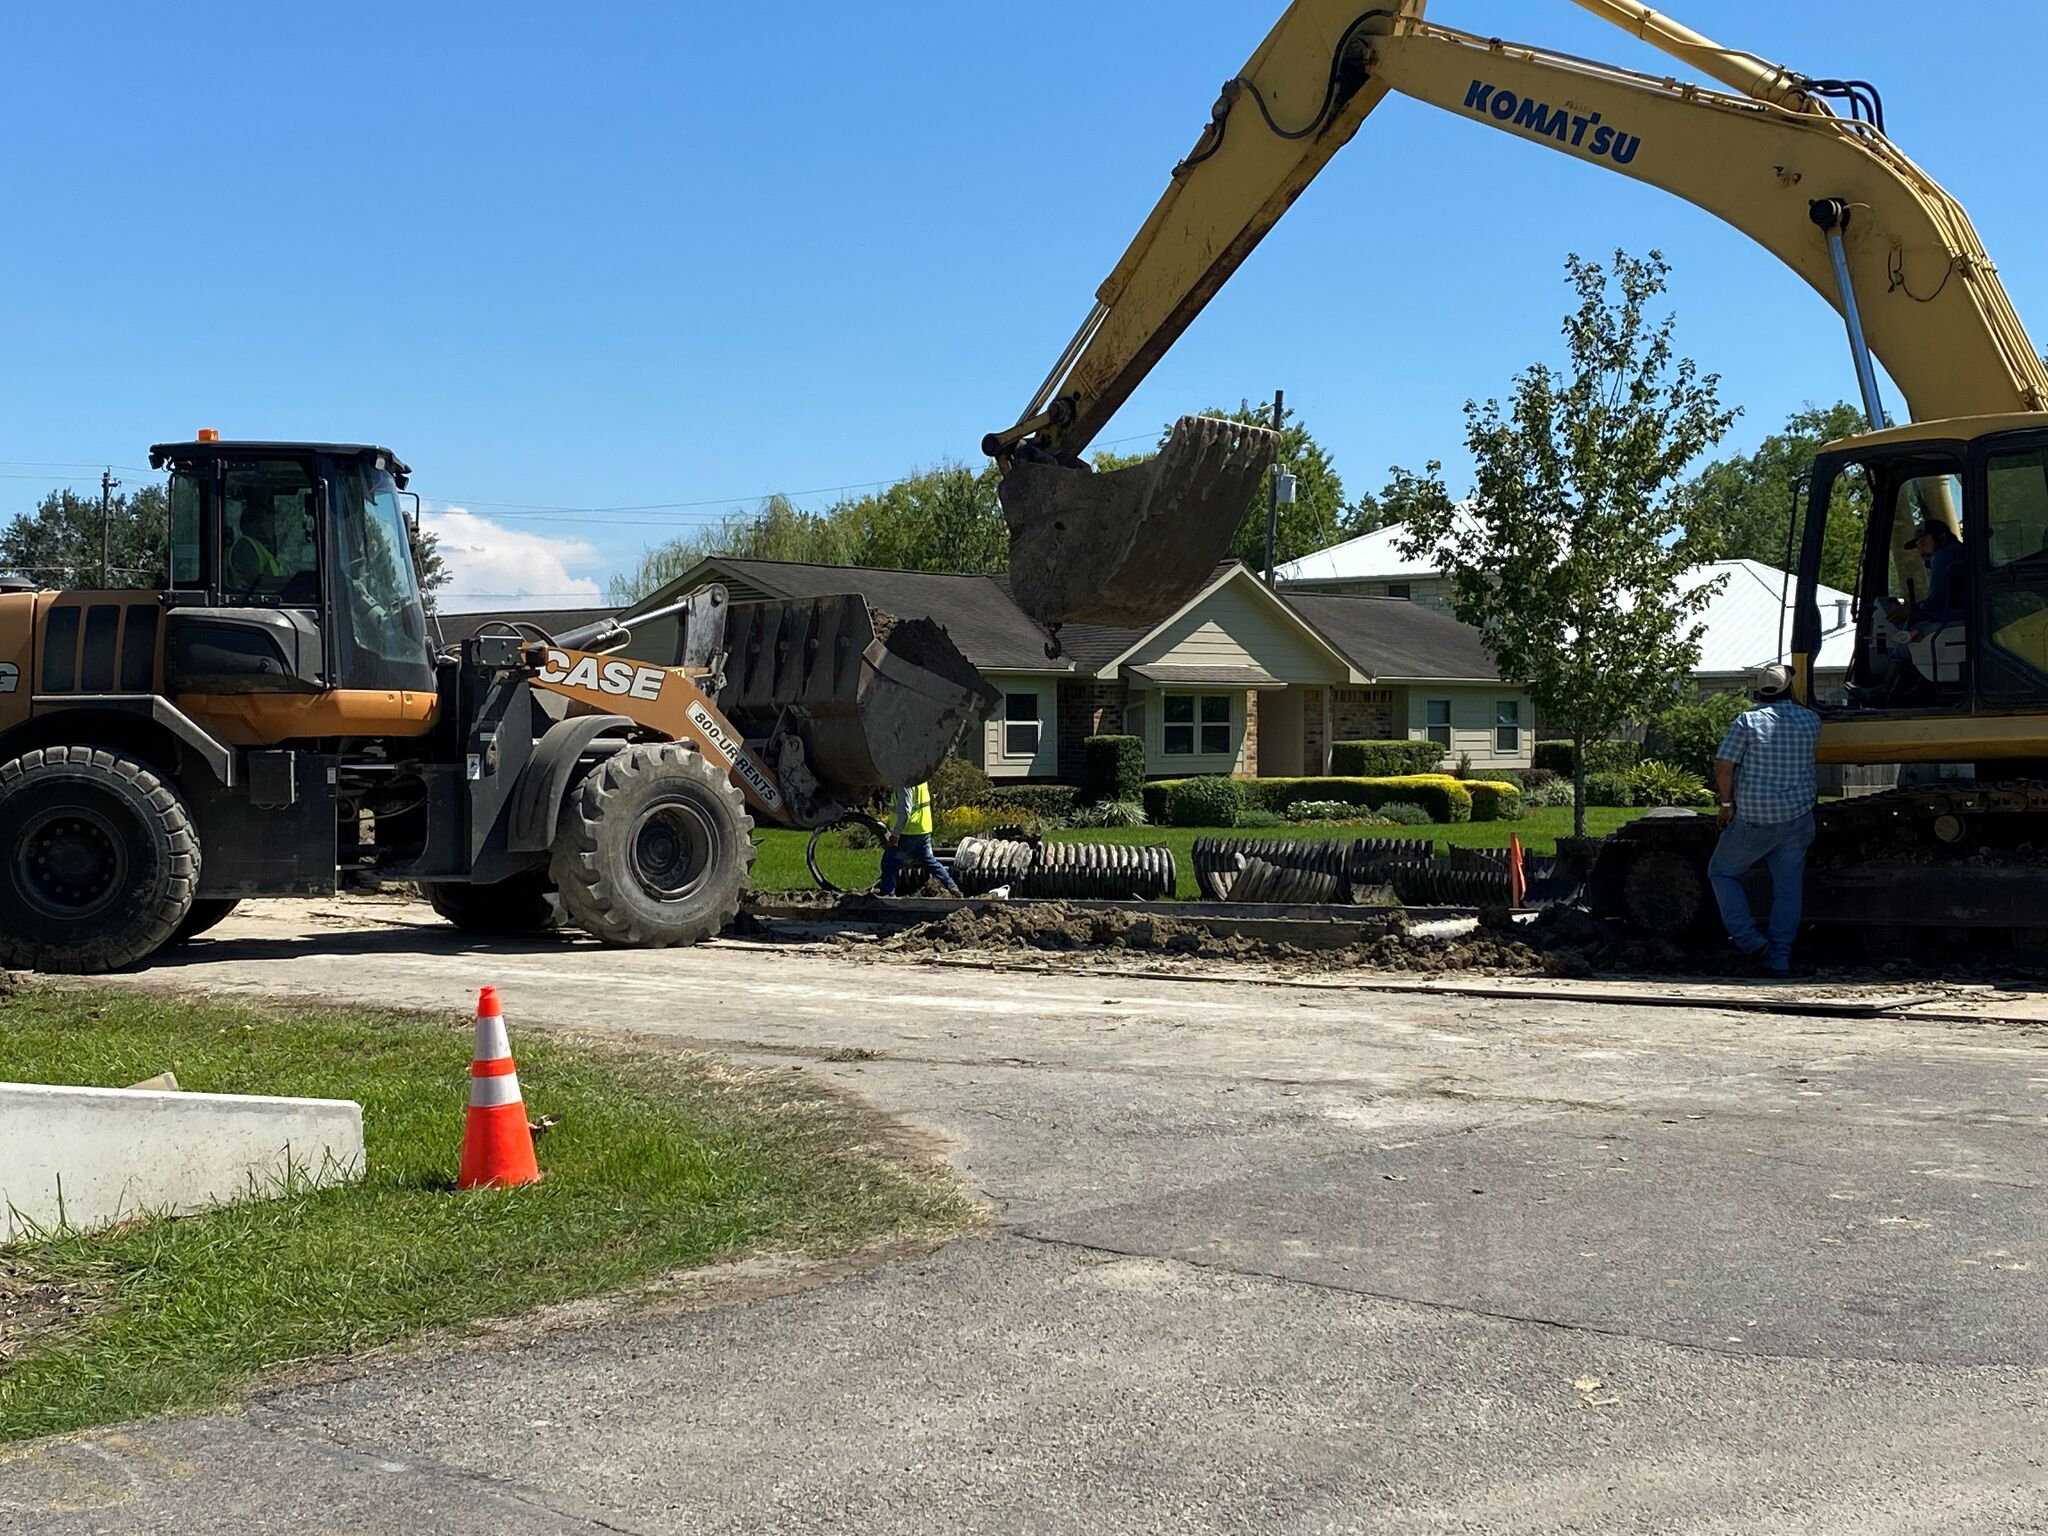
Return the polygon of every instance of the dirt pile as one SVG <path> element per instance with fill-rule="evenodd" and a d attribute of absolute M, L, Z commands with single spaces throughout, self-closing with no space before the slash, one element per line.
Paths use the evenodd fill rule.
<path fill-rule="evenodd" d="M 1462 970 L 1525 973 L 1547 970 L 1546 956 L 1510 935 L 1483 930 L 1452 941 L 1415 935 L 1399 909 L 1349 924 L 1357 936 L 1351 942 L 1334 948 L 1313 948 L 1236 934 L 1216 934 L 1198 922 L 1161 915 L 1079 909 L 1059 903 L 1036 903 L 1026 906 L 994 906 L 979 911 L 965 908 L 867 945 L 877 952 L 917 956 L 956 952 L 1023 949 L 1044 952 L 1120 951 L 1190 959 L 1282 964 L 1290 969 L 1333 970 L 1362 968 L 1428 972 Z"/>

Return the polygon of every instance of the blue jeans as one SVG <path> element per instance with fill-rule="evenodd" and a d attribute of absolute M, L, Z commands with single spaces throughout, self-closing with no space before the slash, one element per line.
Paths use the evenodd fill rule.
<path fill-rule="evenodd" d="M 1762 954 L 1771 968 L 1785 969 L 1801 916 L 1805 855 L 1815 836 L 1814 818 L 1809 814 L 1791 821 L 1760 826 L 1736 817 L 1722 832 L 1707 869 L 1727 931 L 1737 948 L 1748 954 Z M 1766 863 L 1772 880 L 1772 898 L 1767 935 L 1757 929 L 1742 878 L 1760 861 Z"/>
<path fill-rule="evenodd" d="M 891 896 L 896 894 L 900 874 L 906 867 L 926 869 L 947 893 L 957 896 L 962 893 L 948 871 L 935 855 L 931 834 L 902 834 L 894 845 L 885 847 L 878 890 L 880 895 Z"/>

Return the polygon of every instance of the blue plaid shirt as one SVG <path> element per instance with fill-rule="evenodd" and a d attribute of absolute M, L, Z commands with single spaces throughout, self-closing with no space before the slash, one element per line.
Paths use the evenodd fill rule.
<path fill-rule="evenodd" d="M 1778 700 L 1740 714 L 1731 724 L 1716 753 L 1716 758 L 1735 765 L 1734 794 L 1736 816 L 1753 825 L 1779 825 L 1811 814 L 1816 803 L 1815 749 L 1822 721 L 1814 711 L 1789 700 Z"/>

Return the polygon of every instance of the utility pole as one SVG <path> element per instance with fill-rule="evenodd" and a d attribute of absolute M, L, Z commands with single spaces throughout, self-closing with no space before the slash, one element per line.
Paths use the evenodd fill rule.
<path fill-rule="evenodd" d="M 1277 456 L 1269 476 L 1269 498 L 1264 545 L 1264 580 L 1269 589 L 1275 587 L 1277 531 L 1282 472 Z M 1281 431 L 1284 423 L 1284 391 L 1276 389 L 1272 411 L 1272 428 L 1277 433 Z"/>
<path fill-rule="evenodd" d="M 101 483 L 102 543 L 102 555 L 100 577 L 100 588 L 105 590 L 111 587 L 110 547 L 111 541 L 111 491 L 123 483 L 111 477 L 110 465 L 103 469 Z"/>

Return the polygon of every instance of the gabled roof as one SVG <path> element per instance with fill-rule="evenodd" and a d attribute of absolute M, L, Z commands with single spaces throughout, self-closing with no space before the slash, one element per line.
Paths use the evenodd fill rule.
<path fill-rule="evenodd" d="M 1284 592 L 1285 600 L 1374 683 L 1412 682 L 1498 682 L 1499 670 L 1481 642 L 1480 632 L 1446 613 L 1402 598 L 1326 595 L 1297 591 Z"/>
<path fill-rule="evenodd" d="M 940 624 L 970 662 L 983 671 L 1073 672 L 1075 666 L 1068 658 L 1050 659 L 1045 651 L 1051 637 L 1016 606 L 1005 583 L 992 576 L 840 566 L 714 556 L 706 559 L 635 606 L 645 609 L 670 601 L 711 580 L 737 578 L 735 598 L 742 601 L 747 587 L 778 597 L 809 598 L 857 592 L 875 608 L 907 618 L 929 618 Z"/>
<path fill-rule="evenodd" d="M 1101 676 L 1114 677 L 1116 669 L 1162 631 L 1169 628 L 1229 583 L 1238 582 L 1259 602 L 1301 631 L 1309 643 L 1337 667 L 1349 672 L 1353 668 L 1344 653 L 1306 621 L 1299 611 L 1250 572 L 1239 560 L 1231 559 L 1220 563 L 1212 572 L 1209 580 L 1177 610 L 1143 631 L 1101 631 L 1100 638 L 1106 642 L 1112 634 L 1130 637 L 1122 650 L 1087 669 Z"/>

